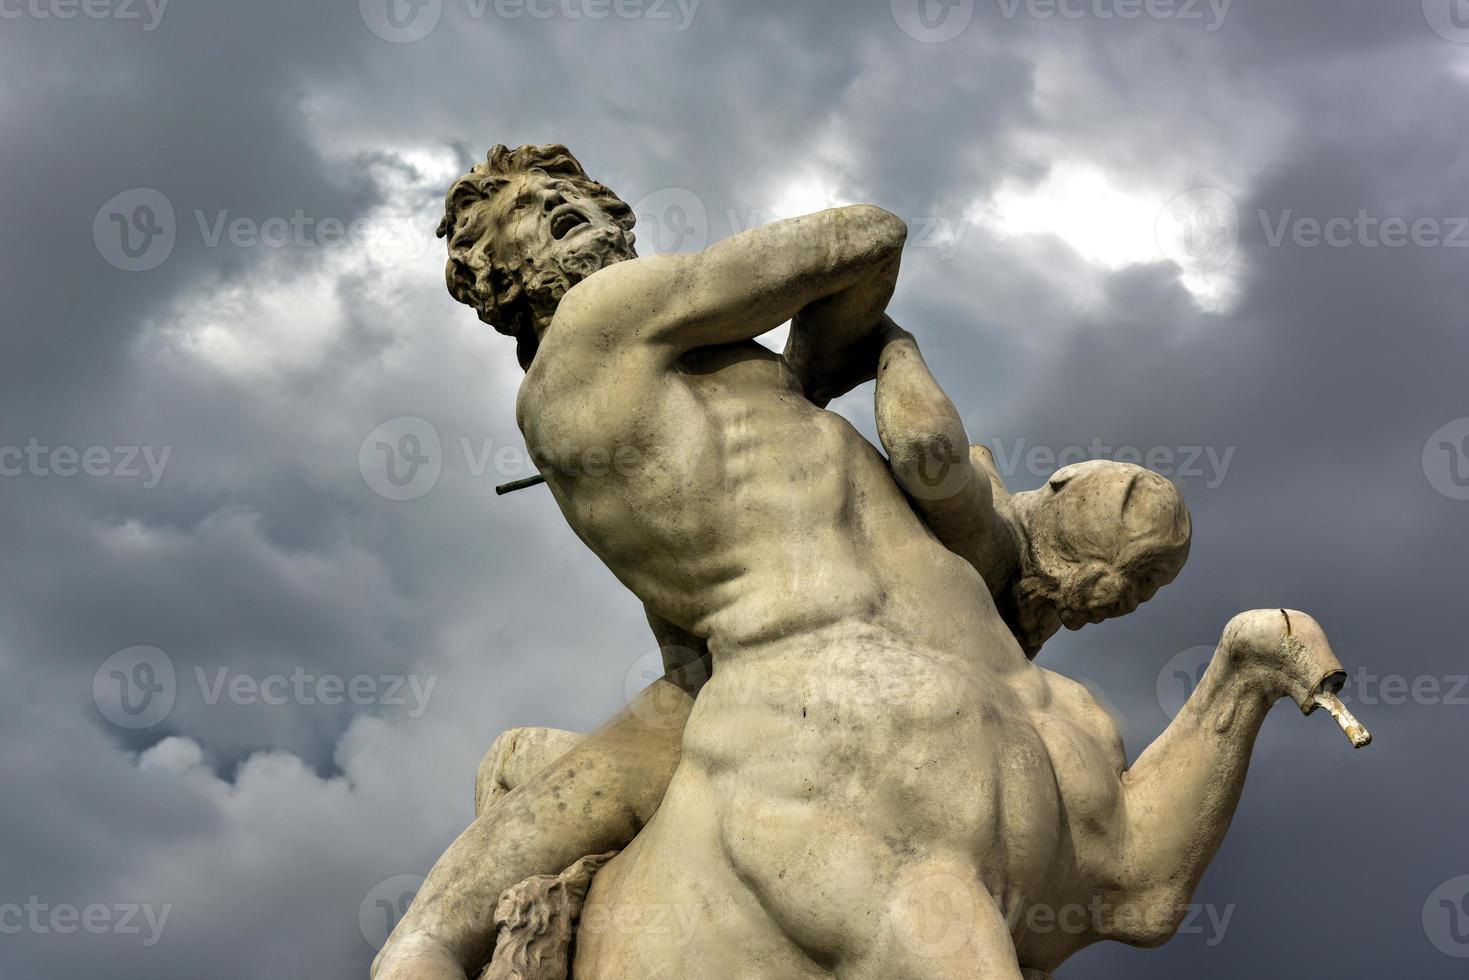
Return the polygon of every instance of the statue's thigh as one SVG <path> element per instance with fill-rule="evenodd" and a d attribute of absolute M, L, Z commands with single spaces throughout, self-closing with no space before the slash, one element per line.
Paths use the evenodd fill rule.
<path fill-rule="evenodd" d="M 1028 980 L 1037 975 L 1020 968 L 1008 925 L 996 902 L 980 881 L 971 863 L 957 860 L 932 860 L 907 863 L 885 890 L 887 905 L 871 938 L 871 946 L 845 970 L 840 971 L 841 980 Z"/>
<path fill-rule="evenodd" d="M 629 847 L 602 869 L 594 880 L 578 927 L 576 960 L 572 974 L 577 980 L 689 980 L 833 980 L 831 971 L 810 959 L 787 935 L 730 866 L 716 830 L 717 803 L 701 778 L 683 771 L 683 781 L 676 777 L 664 805 Z"/>

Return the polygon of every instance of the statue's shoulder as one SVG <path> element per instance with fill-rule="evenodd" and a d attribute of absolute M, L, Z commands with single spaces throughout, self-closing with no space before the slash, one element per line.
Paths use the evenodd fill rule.
<path fill-rule="evenodd" d="M 664 299 L 676 285 L 677 278 L 689 268 L 694 257 L 673 253 L 659 253 L 648 256 L 630 259 L 606 266 L 582 280 L 566 293 L 558 307 L 553 322 L 593 318 L 601 321 L 626 319 L 640 320 L 663 305 Z"/>
<path fill-rule="evenodd" d="M 562 297 L 538 351 L 537 360 L 546 357 L 546 369 L 539 372 L 543 377 L 571 370 L 580 375 L 604 365 L 622 372 L 637 355 L 667 316 L 677 315 L 677 281 L 688 260 L 689 256 L 660 254 L 642 258 L 631 259 L 606 266 L 576 284 Z"/>
<path fill-rule="evenodd" d="M 530 425 L 544 435 L 555 433 L 568 437 L 591 426 L 599 433 L 639 418 L 643 395 L 662 389 L 655 383 L 666 367 L 649 341 L 668 316 L 677 315 L 671 285 L 687 256 L 657 255 L 615 263 L 592 274 L 567 291 L 560 303 L 529 367 L 517 397 L 517 417 L 524 433 Z M 607 399 L 609 389 L 617 391 L 617 398 Z"/>

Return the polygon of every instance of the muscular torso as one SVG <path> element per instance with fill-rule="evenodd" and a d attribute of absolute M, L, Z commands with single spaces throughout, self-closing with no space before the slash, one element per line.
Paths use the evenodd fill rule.
<path fill-rule="evenodd" d="M 937 855 L 964 861 L 1013 921 L 1022 964 L 1047 968 L 1081 942 L 1075 935 L 1030 935 L 1023 921 L 1029 906 L 1085 901 L 1086 877 L 1077 855 L 1106 842 L 1116 808 L 1116 781 L 1123 758 L 1110 722 L 1079 686 L 1026 662 L 975 569 L 940 545 L 915 516 L 878 454 L 845 420 L 806 401 L 783 358 L 750 342 L 690 352 L 655 384 L 626 381 L 543 349 L 522 390 L 519 411 L 529 446 L 580 464 L 545 475 L 572 528 L 652 611 L 708 641 L 716 666 L 685 731 L 684 759 L 657 816 L 631 848 L 599 876 L 593 899 L 634 905 L 681 901 L 710 915 L 697 941 L 751 946 L 784 964 L 774 975 L 823 975 L 837 952 L 862 948 L 862 915 L 816 898 L 834 874 L 856 878 L 845 894 L 874 894 L 900 887 L 903 863 Z M 579 945 L 578 977 L 677 976 L 693 945 L 609 943 L 590 930 Z"/>
<path fill-rule="evenodd" d="M 653 386 L 602 382 L 537 362 L 521 393 L 521 413 L 528 443 L 576 460 L 601 451 L 615 460 L 605 475 L 546 473 L 552 490 L 575 531 L 654 612 L 718 646 L 742 647 L 848 619 L 881 620 L 906 631 L 937 629 L 946 644 L 982 618 L 975 598 L 984 588 L 973 571 L 928 534 L 893 483 L 879 454 L 844 419 L 807 402 L 784 360 L 757 343 L 747 342 L 691 352 Z M 927 593 L 921 624 L 901 598 Z"/>

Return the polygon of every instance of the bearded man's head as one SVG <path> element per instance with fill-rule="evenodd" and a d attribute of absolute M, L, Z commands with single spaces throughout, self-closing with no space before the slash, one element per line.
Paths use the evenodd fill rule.
<path fill-rule="evenodd" d="M 455 299 L 474 308 L 483 322 L 516 339 L 519 363 L 527 368 L 561 298 L 578 282 L 609 264 L 635 257 L 632 209 L 607 187 L 591 179 L 565 146 L 524 145 L 512 150 L 497 144 L 484 161 L 455 182 L 446 194 L 445 213 L 436 234 L 448 239 L 447 287 Z"/>

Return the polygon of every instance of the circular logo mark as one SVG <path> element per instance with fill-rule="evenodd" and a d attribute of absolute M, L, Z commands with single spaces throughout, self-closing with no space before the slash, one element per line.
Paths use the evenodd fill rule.
<path fill-rule="evenodd" d="M 955 38 L 967 29 L 974 15 L 974 0 L 891 0 L 892 15 L 899 28 L 912 39 L 925 43 L 940 43 Z"/>
<path fill-rule="evenodd" d="M 1442 37 L 1455 43 L 1469 43 L 1469 0 L 1421 0 L 1424 17 L 1431 28 Z"/>
<path fill-rule="evenodd" d="M 1196 273 L 1212 271 L 1225 265 L 1233 257 L 1238 245 L 1240 230 L 1238 209 L 1230 195 L 1218 188 L 1197 188 L 1175 196 L 1165 207 L 1155 223 L 1155 236 L 1162 254 L 1185 270 Z"/>
<path fill-rule="evenodd" d="M 928 959 L 952 956 L 974 941 L 977 933 L 978 913 L 982 896 L 976 883 L 950 873 L 925 873 L 908 882 L 898 893 L 893 927 L 899 942 L 917 956 Z"/>
<path fill-rule="evenodd" d="M 692 701 L 686 691 L 700 687 L 709 678 L 708 661 L 697 659 L 695 651 L 670 648 L 686 664 L 669 673 L 670 683 L 658 683 L 665 675 L 663 649 L 655 648 L 642 655 L 630 667 L 624 678 L 624 698 L 635 717 L 651 728 L 665 730 L 683 727 Z"/>
<path fill-rule="evenodd" d="M 1201 681 L 1215 651 L 1215 647 L 1211 645 L 1201 645 L 1188 648 L 1171 658 L 1160 670 L 1157 676 L 1155 688 L 1159 706 L 1170 719 L 1175 718 Z"/>
<path fill-rule="evenodd" d="M 416 41 L 428 35 L 436 26 L 442 14 L 442 0 L 358 0 L 359 12 L 364 23 L 371 32 L 383 40 L 394 43 L 406 43 Z"/>
<path fill-rule="evenodd" d="M 107 721 L 121 728 L 135 730 L 150 728 L 166 719 L 174 706 L 177 689 L 175 669 L 171 659 L 160 649 L 149 646 L 134 646 L 114 653 L 101 664 L 94 675 L 92 687 L 94 702 Z"/>
<path fill-rule="evenodd" d="M 1425 933 L 1432 944 L 1443 953 L 1453 958 L 1469 958 L 1469 875 L 1460 875 L 1443 883 L 1430 894 L 1423 908 L 1422 920 Z"/>
<path fill-rule="evenodd" d="M 927 423 L 921 423 L 911 431 L 927 433 L 920 442 L 916 458 L 910 458 L 905 466 L 903 488 L 910 496 L 927 501 L 937 501 L 951 498 L 965 488 L 974 479 L 988 479 L 984 472 L 972 464 L 969 445 L 964 436 L 962 426 L 955 426 L 952 419 L 936 418 Z"/>
<path fill-rule="evenodd" d="M 360 904 L 358 912 L 358 923 L 361 934 L 375 951 L 382 949 L 391 934 L 408 910 L 425 879 L 422 875 L 402 874 L 381 881 L 370 889 Z"/>
<path fill-rule="evenodd" d="M 1431 435 L 1425 444 L 1422 455 L 1422 466 L 1429 483 L 1443 496 L 1456 500 L 1469 500 L 1469 417 L 1462 417 L 1444 424 Z"/>
<path fill-rule="evenodd" d="M 174 209 L 169 199 L 160 191 L 150 188 L 133 188 L 116 194 L 100 207 L 94 218 L 93 229 L 94 244 L 102 258 L 114 267 L 127 272 L 143 272 L 156 268 L 168 258 L 176 244 L 176 223 Z"/>
<path fill-rule="evenodd" d="M 360 472 L 371 490 L 386 499 L 398 501 L 411 500 L 422 496 L 434 488 L 441 474 L 443 461 L 440 437 L 433 425 L 422 418 L 403 416 L 386 421 L 371 431 L 360 446 L 358 459 Z"/>
<path fill-rule="evenodd" d="M 673 187 L 656 190 L 642 197 L 633 207 L 636 223 L 637 242 L 651 252 L 698 252 L 709 244 L 709 221 L 706 207 L 699 196 L 686 188 Z"/>

